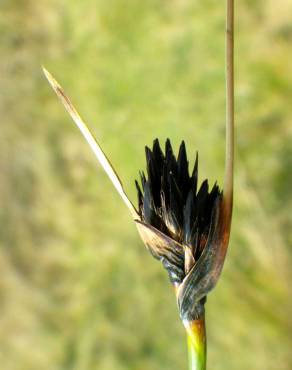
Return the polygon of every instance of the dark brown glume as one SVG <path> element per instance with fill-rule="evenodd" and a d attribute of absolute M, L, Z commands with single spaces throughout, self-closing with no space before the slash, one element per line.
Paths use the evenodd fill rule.
<path fill-rule="evenodd" d="M 199 258 L 206 244 L 209 232 L 212 214 L 216 201 L 222 194 L 216 182 L 209 193 L 208 179 L 204 180 L 198 190 L 198 153 L 196 156 L 194 167 L 191 176 L 189 174 L 189 163 L 187 157 L 185 144 L 182 140 L 177 158 L 175 156 L 169 139 L 166 140 L 165 149 L 165 154 L 161 149 L 158 139 L 154 139 L 152 150 L 147 147 L 145 147 L 147 167 L 147 175 L 141 170 L 140 175 L 141 187 L 136 180 L 136 184 L 138 195 L 138 207 L 141 220 L 151 225 L 173 239 L 182 244 L 190 247 L 195 261 Z"/>

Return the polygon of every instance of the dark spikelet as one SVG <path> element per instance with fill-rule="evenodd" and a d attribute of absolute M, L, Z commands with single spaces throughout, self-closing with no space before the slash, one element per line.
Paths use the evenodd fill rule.
<path fill-rule="evenodd" d="M 141 214 L 142 213 L 143 205 L 143 194 L 139 185 L 138 181 L 136 180 L 135 179 L 135 184 L 137 192 L 138 204 L 139 213 Z"/>
<path fill-rule="evenodd" d="M 153 154 L 156 164 L 157 167 L 159 171 L 160 175 L 161 176 L 164 159 L 164 155 L 160 147 L 160 145 L 158 139 L 155 139 L 153 143 L 153 148 L 152 150 Z"/>
<path fill-rule="evenodd" d="M 166 139 L 164 154 L 157 138 L 153 143 L 152 150 L 148 147 L 145 148 L 147 168 L 147 177 L 144 172 L 140 172 L 141 188 L 136 180 L 136 186 L 138 194 L 138 207 L 141 219 L 146 224 L 150 225 L 182 245 L 190 247 L 195 260 L 198 260 L 206 244 L 210 228 L 212 214 L 217 200 L 222 194 L 216 182 L 209 192 L 209 187 L 208 180 L 204 180 L 198 190 L 198 152 L 196 155 L 194 166 L 191 176 L 189 174 L 189 163 L 187 157 L 185 142 L 183 140 L 180 146 L 177 158 L 174 153 L 170 140 Z"/>
<path fill-rule="evenodd" d="M 198 176 L 198 153 L 197 151 L 196 156 L 194 167 L 190 181 L 191 181 L 191 187 L 193 187 L 196 194 L 197 190 Z"/>
<path fill-rule="evenodd" d="M 177 160 L 178 172 L 178 184 L 181 190 L 181 193 L 183 197 L 184 203 L 186 200 L 186 198 L 188 194 L 188 190 L 190 186 L 189 168 L 188 170 L 189 164 L 187 158 L 185 143 L 183 140 L 180 146 L 179 152 Z"/>
<path fill-rule="evenodd" d="M 158 225 L 154 225 L 155 221 L 155 216 L 154 203 L 152 193 L 151 185 L 149 179 L 145 184 L 144 189 L 143 208 L 143 212 L 142 216 L 145 221 L 150 224 L 156 227 Z"/>
<path fill-rule="evenodd" d="M 169 178 L 170 174 L 173 174 L 175 176 L 177 176 L 177 162 L 175 157 L 173 151 L 171 143 L 169 139 L 166 140 L 165 149 L 165 164 L 167 171 L 166 175 L 168 176 L 168 184 L 169 182 Z"/>
<path fill-rule="evenodd" d="M 143 191 L 144 191 L 144 187 L 146 182 L 146 179 L 144 171 L 140 171 L 139 173 L 140 177 L 140 179 L 142 186 Z"/>

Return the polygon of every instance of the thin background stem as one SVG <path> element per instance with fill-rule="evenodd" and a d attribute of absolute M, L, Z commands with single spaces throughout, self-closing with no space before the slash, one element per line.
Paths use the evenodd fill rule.
<path fill-rule="evenodd" d="M 226 148 L 225 169 L 224 192 L 224 212 L 226 231 L 225 229 L 226 235 L 229 235 L 231 221 L 233 200 L 233 183 L 234 161 L 234 0 L 227 0 L 226 33 Z M 203 316 L 201 319 L 185 324 L 188 337 L 189 367 L 190 370 L 206 370 L 206 352 L 207 346 L 205 328 L 205 319 Z M 226 256 L 223 252 L 222 256 Z"/>
<path fill-rule="evenodd" d="M 234 0 L 227 0 L 226 36 L 226 148 L 225 171 L 224 196 L 226 210 L 231 219 L 233 196 L 233 179 L 234 157 Z"/>

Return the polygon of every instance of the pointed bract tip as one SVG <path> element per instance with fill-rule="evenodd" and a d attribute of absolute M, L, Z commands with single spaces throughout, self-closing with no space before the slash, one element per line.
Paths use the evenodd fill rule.
<path fill-rule="evenodd" d="M 47 78 L 47 75 L 49 75 L 49 73 L 47 69 L 46 69 L 44 65 L 41 65 L 41 67 L 43 71 L 43 72 Z"/>
<path fill-rule="evenodd" d="M 48 81 L 52 87 L 56 92 L 59 90 L 63 90 L 59 83 L 56 80 L 47 69 L 43 66 L 42 65 L 42 69 L 45 76 Z"/>
<path fill-rule="evenodd" d="M 42 69 L 45 76 L 47 80 L 51 83 L 54 79 L 48 70 L 42 65 Z"/>

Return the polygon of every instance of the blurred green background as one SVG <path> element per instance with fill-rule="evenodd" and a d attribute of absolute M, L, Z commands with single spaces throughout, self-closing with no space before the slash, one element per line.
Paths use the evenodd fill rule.
<path fill-rule="evenodd" d="M 148 253 L 139 238 L 127 209 L 117 195 L 83 139 L 45 80 L 40 67 L 43 63 L 63 85 L 87 123 L 98 138 L 117 170 L 131 199 L 136 202 L 134 180 L 145 165 L 144 144 L 151 145 L 153 139 L 170 137 L 176 146 L 185 137 L 192 164 L 196 149 L 200 154 L 200 176 L 222 183 L 224 167 L 224 132 L 225 110 L 224 53 L 225 2 L 216 0 L 59 0 L 0 0 L 0 101 L 1 123 L 0 147 L 1 195 L 0 224 L 0 370 L 120 370 L 187 369 L 187 358 L 184 331 L 178 317 L 174 295 L 164 270 Z M 236 6 L 236 167 L 234 220 L 229 253 L 220 282 L 208 299 L 207 310 L 209 370 L 229 369 L 292 370 L 292 304 L 291 300 L 292 226 L 292 9 L 290 0 L 237 0 Z"/>

